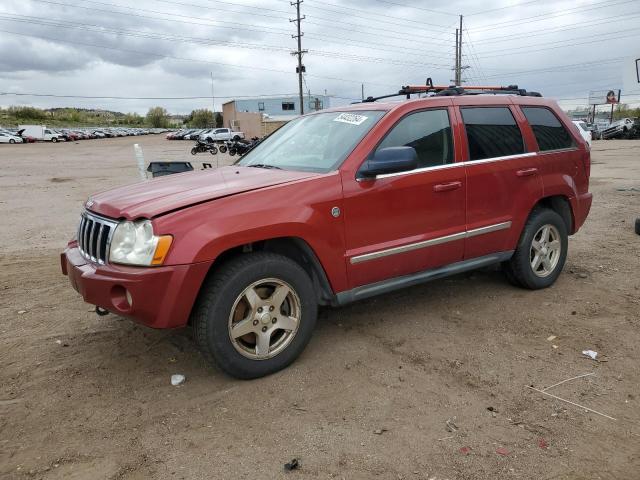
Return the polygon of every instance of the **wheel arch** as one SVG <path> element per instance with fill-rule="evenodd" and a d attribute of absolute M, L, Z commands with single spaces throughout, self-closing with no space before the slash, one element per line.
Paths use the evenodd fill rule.
<path fill-rule="evenodd" d="M 567 232 L 572 235 L 575 231 L 575 219 L 572 205 L 568 197 L 564 195 L 554 195 L 552 196 L 544 197 L 538 201 L 530 211 L 529 216 L 537 208 L 546 208 L 554 211 L 561 216 L 567 228 Z"/>
<path fill-rule="evenodd" d="M 299 237 L 277 237 L 234 246 L 220 253 L 213 262 L 200 288 L 206 283 L 206 279 L 215 273 L 223 264 L 236 257 L 256 251 L 261 251 L 277 253 L 291 259 L 297 263 L 306 271 L 313 283 L 319 305 L 330 305 L 335 304 L 335 295 L 324 269 L 314 250 L 305 240 Z"/>

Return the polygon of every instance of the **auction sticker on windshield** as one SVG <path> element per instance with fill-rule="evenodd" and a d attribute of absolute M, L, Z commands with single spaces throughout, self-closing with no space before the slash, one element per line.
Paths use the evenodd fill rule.
<path fill-rule="evenodd" d="M 333 121 L 351 124 L 354 125 L 361 125 L 365 121 L 366 121 L 368 117 L 362 115 L 350 113 L 342 113 L 336 117 Z"/>

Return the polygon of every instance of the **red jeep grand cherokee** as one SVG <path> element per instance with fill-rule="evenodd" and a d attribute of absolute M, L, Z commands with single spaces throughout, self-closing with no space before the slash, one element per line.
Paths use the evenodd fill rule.
<path fill-rule="evenodd" d="M 510 282 L 535 290 L 549 286 L 557 279 L 565 263 L 569 237 L 581 227 L 591 207 L 589 148 L 556 103 L 522 91 L 471 94 L 467 89 L 422 88 L 437 95 L 398 102 L 380 103 L 372 101 L 309 114 L 290 121 L 230 167 L 174 175 L 97 194 L 87 201 L 76 236 L 61 255 L 62 269 L 85 301 L 154 328 L 193 327 L 197 343 L 207 357 L 233 377 L 252 378 L 272 373 L 290 364 L 303 351 L 314 329 L 318 305 L 341 305 L 404 287 L 500 262 Z M 403 87 L 402 94 L 421 90 L 416 87 Z"/>

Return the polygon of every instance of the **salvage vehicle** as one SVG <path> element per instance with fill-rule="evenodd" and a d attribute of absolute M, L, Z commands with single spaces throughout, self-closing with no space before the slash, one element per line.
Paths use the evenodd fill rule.
<path fill-rule="evenodd" d="M 633 126 L 634 121 L 630 118 L 624 118 L 612 123 L 609 127 L 606 128 L 601 131 L 601 139 L 608 139 L 621 138 L 625 136 L 626 134 Z"/>
<path fill-rule="evenodd" d="M 23 138 L 18 135 L 13 134 L 7 131 L 1 130 L 0 131 L 0 143 L 7 143 L 12 144 L 19 143 L 23 143 Z"/>
<path fill-rule="evenodd" d="M 315 112 L 294 119 L 269 136 L 232 166 L 173 175 L 92 195 L 84 205 L 76 235 L 61 255 L 61 268 L 74 288 L 100 313 L 112 312 L 153 328 L 192 327 L 196 341 L 206 358 L 234 377 L 249 379 L 267 375 L 287 366 L 302 353 L 313 333 L 319 305 L 339 306 L 431 280 L 499 263 L 510 282 L 533 291 L 551 286 L 561 273 L 567 256 L 568 238 L 580 229 L 590 210 L 590 149 L 555 101 L 516 87 L 438 87 L 429 82 L 424 86 L 405 86 L 396 94 L 408 97 L 405 101 L 379 101 L 391 96 L 369 98 L 358 104 Z M 419 93 L 428 97 L 408 98 Z"/>
<path fill-rule="evenodd" d="M 583 139 L 586 141 L 590 148 L 592 145 L 592 135 L 585 121 L 574 121 L 572 122 L 578 130 Z"/>

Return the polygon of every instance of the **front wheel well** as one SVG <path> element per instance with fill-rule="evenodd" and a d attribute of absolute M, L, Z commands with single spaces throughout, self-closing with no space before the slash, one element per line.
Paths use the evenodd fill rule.
<path fill-rule="evenodd" d="M 212 264 L 207 275 L 211 275 L 230 259 L 256 251 L 273 252 L 288 257 L 300 265 L 310 277 L 313 283 L 319 305 L 328 305 L 334 302 L 334 294 L 324 270 L 314 251 L 305 240 L 297 237 L 280 237 L 250 243 L 231 248 L 221 253 Z"/>
<path fill-rule="evenodd" d="M 569 233 L 570 234 L 574 233 L 574 225 L 573 212 L 568 198 L 562 195 L 557 195 L 555 196 L 545 197 L 537 202 L 532 211 L 539 207 L 546 208 L 554 211 L 562 217 Z"/>

